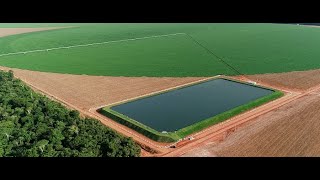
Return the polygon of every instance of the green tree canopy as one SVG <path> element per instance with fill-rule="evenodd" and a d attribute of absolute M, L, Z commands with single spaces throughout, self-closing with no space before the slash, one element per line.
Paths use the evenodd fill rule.
<path fill-rule="evenodd" d="M 14 78 L 12 71 L 8 72 L 0 71 L 0 157 L 135 157 L 140 155 L 140 147 L 130 138 L 125 137 L 117 133 L 111 129 L 105 126 L 97 120 L 89 118 L 81 118 L 77 111 L 67 109 L 59 103 L 53 101 L 40 94 L 34 92 L 20 80 Z"/>

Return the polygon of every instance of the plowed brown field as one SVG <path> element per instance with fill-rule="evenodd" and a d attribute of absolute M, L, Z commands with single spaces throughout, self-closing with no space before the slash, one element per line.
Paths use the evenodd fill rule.
<path fill-rule="evenodd" d="M 278 86 L 288 88 L 292 90 L 301 91 L 306 90 L 310 88 L 319 84 L 320 84 L 320 70 L 311 70 L 307 71 L 299 71 L 284 73 L 265 74 L 257 75 L 247 75 L 246 77 L 254 81 L 259 82 L 270 84 L 274 86 Z"/>
<path fill-rule="evenodd" d="M 82 109 L 87 110 L 91 108 L 104 105 L 109 104 L 150 93 L 181 85 L 203 79 L 205 79 L 200 77 L 182 78 L 163 78 L 141 77 L 116 77 L 98 76 L 76 75 L 52 73 L 40 72 L 10 68 L 0 67 L 0 69 L 5 70 L 13 69 L 14 75 L 19 78 L 42 90 L 47 92 L 54 96 L 58 97 Z"/>
<path fill-rule="evenodd" d="M 27 33 L 32 32 L 42 31 L 56 29 L 61 28 L 63 27 L 51 27 L 49 28 L 0 28 L 0 37 L 8 36 L 11 35 Z"/>

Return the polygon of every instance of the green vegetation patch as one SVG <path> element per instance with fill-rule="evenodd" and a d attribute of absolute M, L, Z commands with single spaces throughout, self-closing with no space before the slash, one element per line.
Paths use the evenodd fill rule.
<path fill-rule="evenodd" d="M 160 37 L 123 42 L 117 42 L 94 46 L 81 47 L 40 52 L 0 57 L 0 64 L 4 66 L 24 69 L 62 73 L 97 75 L 114 76 L 131 76 L 133 73 L 136 76 L 167 76 L 175 74 L 175 76 L 208 76 L 212 68 L 217 73 L 223 73 L 228 72 L 232 74 L 231 70 L 215 57 L 213 57 L 191 40 L 183 33 L 178 35 Z M 201 61 L 196 60 L 201 58 Z"/>
<path fill-rule="evenodd" d="M 226 62 L 243 74 L 253 74 L 272 73 L 307 70 L 320 68 L 318 61 L 320 57 L 320 28 L 293 25 L 277 24 L 238 23 L 228 24 L 182 23 L 158 24 L 146 23 L 114 24 L 65 24 L 65 26 L 76 26 L 71 28 L 29 33 L 0 38 L 0 54 L 7 53 L 74 45 L 127 39 L 158 35 L 177 33 L 186 33 Z M 162 40 L 151 40 L 114 44 L 110 46 L 81 48 L 74 50 L 57 51 L 48 54 L 38 53 L 33 55 L 6 57 L 0 57 L 0 65 L 11 67 L 40 71 L 77 74 L 120 76 L 180 77 L 193 76 L 213 76 L 219 74 L 232 75 L 236 73 L 211 54 L 190 39 L 178 38 L 162 38 Z M 29 26 L 22 23 L 22 27 Z M 57 24 L 58 27 L 64 24 Z M 30 26 L 40 26 L 35 24 Z M 52 26 L 47 24 L 42 26 Z"/>
<path fill-rule="evenodd" d="M 140 147 L 130 138 L 124 137 L 113 130 L 101 124 L 98 120 L 87 118 L 81 118 L 78 111 L 69 110 L 60 104 L 51 100 L 46 97 L 35 92 L 18 79 L 13 78 L 13 73 L 0 71 L 0 157 L 135 157 L 140 155 Z"/>

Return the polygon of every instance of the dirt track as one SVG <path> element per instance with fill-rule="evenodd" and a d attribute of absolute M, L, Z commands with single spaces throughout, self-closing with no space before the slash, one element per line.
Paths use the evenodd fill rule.
<path fill-rule="evenodd" d="M 0 37 L 8 36 L 18 34 L 28 33 L 32 32 L 43 31 L 49 30 L 63 28 L 61 27 L 51 27 L 49 28 L 0 28 Z"/>

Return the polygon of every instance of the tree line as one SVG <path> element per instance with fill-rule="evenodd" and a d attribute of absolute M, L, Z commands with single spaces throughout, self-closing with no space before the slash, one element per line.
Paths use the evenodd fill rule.
<path fill-rule="evenodd" d="M 130 138 L 122 136 L 113 130 L 103 125 L 97 120 L 89 118 L 81 118 L 78 111 L 68 109 L 56 102 L 40 94 L 34 92 L 31 88 L 24 84 L 21 80 L 14 78 L 12 71 L 6 72 L 0 70 L 0 157 L 136 157 L 140 155 L 140 147 Z"/>

